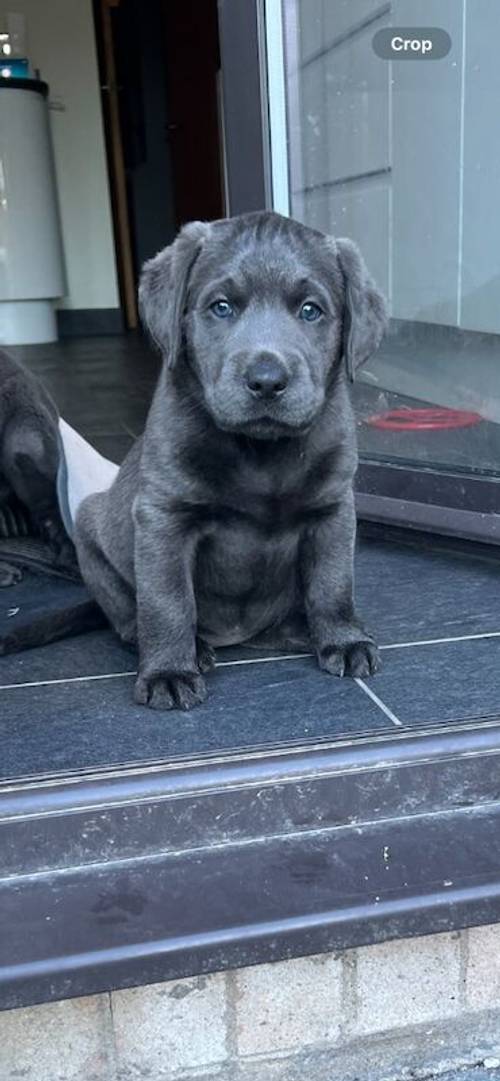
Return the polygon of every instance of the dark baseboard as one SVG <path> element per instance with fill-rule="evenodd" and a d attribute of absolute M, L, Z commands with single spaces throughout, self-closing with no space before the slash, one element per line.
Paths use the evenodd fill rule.
<path fill-rule="evenodd" d="M 56 312 L 59 337 L 63 338 L 79 336 L 93 336 L 122 334 L 125 330 L 123 314 L 120 308 L 104 308 L 100 309 L 61 309 Z"/>

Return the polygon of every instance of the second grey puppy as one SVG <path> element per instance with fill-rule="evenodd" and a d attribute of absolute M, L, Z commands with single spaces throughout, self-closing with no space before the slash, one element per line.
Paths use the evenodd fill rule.
<path fill-rule="evenodd" d="M 74 550 L 64 528 L 59 509 L 56 482 L 60 455 L 58 439 L 58 415 L 55 405 L 38 379 L 0 348 L 0 507 L 15 496 L 27 511 L 35 532 L 49 547 L 59 565 L 75 570 Z M 21 568 L 2 561 L 0 565 L 0 586 L 10 586 L 22 576 Z"/>

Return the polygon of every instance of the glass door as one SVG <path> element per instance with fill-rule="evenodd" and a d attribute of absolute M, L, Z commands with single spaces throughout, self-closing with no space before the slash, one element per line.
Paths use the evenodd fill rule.
<path fill-rule="evenodd" d="M 354 238 L 389 302 L 390 327 L 384 344 L 361 373 L 353 391 L 362 466 L 357 477 L 360 514 L 500 542 L 500 62 L 500 3 L 490 0 L 267 0 L 265 11 L 272 185 L 275 208 L 327 233 Z"/>

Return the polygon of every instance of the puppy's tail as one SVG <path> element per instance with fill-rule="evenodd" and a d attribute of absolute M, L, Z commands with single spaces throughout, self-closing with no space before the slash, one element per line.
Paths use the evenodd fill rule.
<path fill-rule="evenodd" d="M 85 601 L 66 608 L 50 612 L 0 637 L 0 656 L 18 652 L 28 649 L 49 644 L 62 639 L 106 627 L 110 624 L 99 607 L 94 601 Z"/>

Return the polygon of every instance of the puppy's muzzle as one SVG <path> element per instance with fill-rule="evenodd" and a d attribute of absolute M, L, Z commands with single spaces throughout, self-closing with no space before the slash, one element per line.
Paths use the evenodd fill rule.
<path fill-rule="evenodd" d="M 246 370 L 245 377 L 247 386 L 251 394 L 256 398 L 264 400 L 272 400 L 282 396 L 288 384 L 288 374 L 282 361 L 272 353 L 263 353 L 251 361 Z"/>

